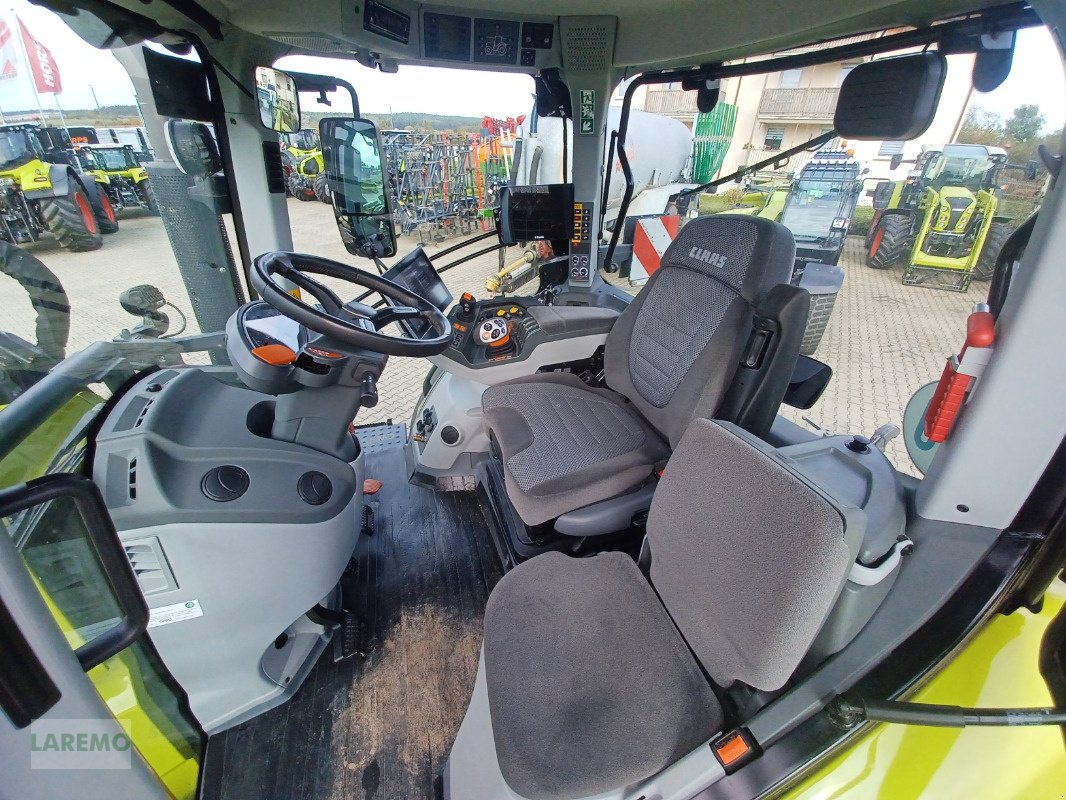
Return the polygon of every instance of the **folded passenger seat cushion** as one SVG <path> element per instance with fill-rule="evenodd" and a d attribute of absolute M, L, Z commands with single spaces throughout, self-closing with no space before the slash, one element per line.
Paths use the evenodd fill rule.
<path fill-rule="evenodd" d="M 529 800 L 559 800 L 597 794 L 650 777 L 706 741 L 722 727 L 723 713 L 718 700 L 642 572 L 626 554 L 606 553 L 582 560 L 548 552 L 522 564 L 503 577 L 489 598 L 485 619 L 484 657 L 495 748 L 502 772 L 510 788 Z"/>

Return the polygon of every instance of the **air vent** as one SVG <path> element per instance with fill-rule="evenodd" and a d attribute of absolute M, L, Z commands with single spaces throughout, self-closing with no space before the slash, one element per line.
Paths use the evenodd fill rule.
<path fill-rule="evenodd" d="M 137 495 L 137 458 L 132 458 L 129 463 L 128 474 L 128 496 L 130 500 L 135 500 Z"/>
<path fill-rule="evenodd" d="M 613 31 L 608 23 L 584 24 L 566 24 L 564 17 L 563 31 L 564 49 L 564 65 L 567 71 L 603 71 L 609 69 L 613 60 Z"/>
<path fill-rule="evenodd" d="M 268 191 L 272 194 L 283 194 L 285 190 L 285 179 L 280 149 L 275 142 L 265 140 L 262 144 L 265 168 L 266 170 Z"/>
<path fill-rule="evenodd" d="M 145 401 L 144 405 L 137 418 L 133 426 L 135 428 L 140 427 L 144 420 L 150 407 L 155 400 L 149 399 Z"/>
<path fill-rule="evenodd" d="M 353 44 L 340 40 L 324 34 L 310 33 L 265 32 L 264 35 L 279 42 L 308 51 L 330 53 L 350 52 L 356 49 Z"/>
<path fill-rule="evenodd" d="M 167 562 L 160 542 L 157 537 L 146 537 L 146 538 L 124 542 L 125 552 L 137 579 L 142 592 L 146 596 L 170 591 L 178 588 L 172 572 Z"/>

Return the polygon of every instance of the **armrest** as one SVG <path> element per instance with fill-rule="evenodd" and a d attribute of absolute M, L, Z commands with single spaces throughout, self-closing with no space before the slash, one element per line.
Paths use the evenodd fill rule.
<path fill-rule="evenodd" d="M 528 315 L 532 317 L 547 335 L 570 335 L 608 333 L 619 316 L 619 311 L 611 308 L 587 306 L 532 306 L 527 309 Z"/>

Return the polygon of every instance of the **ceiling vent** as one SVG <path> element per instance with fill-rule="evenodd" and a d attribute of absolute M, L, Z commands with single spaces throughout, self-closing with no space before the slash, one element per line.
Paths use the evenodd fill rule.
<path fill-rule="evenodd" d="M 356 49 L 354 45 L 328 35 L 316 33 L 298 33 L 268 32 L 263 34 L 274 40 L 287 45 L 312 52 L 333 53 L 351 52 Z"/>

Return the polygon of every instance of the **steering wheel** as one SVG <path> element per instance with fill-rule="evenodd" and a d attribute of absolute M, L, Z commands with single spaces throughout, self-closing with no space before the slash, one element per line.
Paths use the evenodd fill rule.
<path fill-rule="evenodd" d="M 266 253 L 254 259 L 251 280 L 261 298 L 283 315 L 341 344 L 395 356 L 425 357 L 441 353 L 448 347 L 452 336 L 451 324 L 445 315 L 428 300 L 383 277 L 337 262 L 312 255 L 278 251 Z M 378 309 L 353 301 L 346 304 L 330 289 L 311 277 L 307 273 L 335 278 L 377 293 L 395 304 Z M 379 333 L 380 329 L 394 321 L 419 317 L 426 321 L 438 335 L 431 339 L 413 339 Z M 280 276 L 305 291 L 321 304 L 322 310 L 307 305 L 291 295 L 275 281 L 275 276 Z"/>

